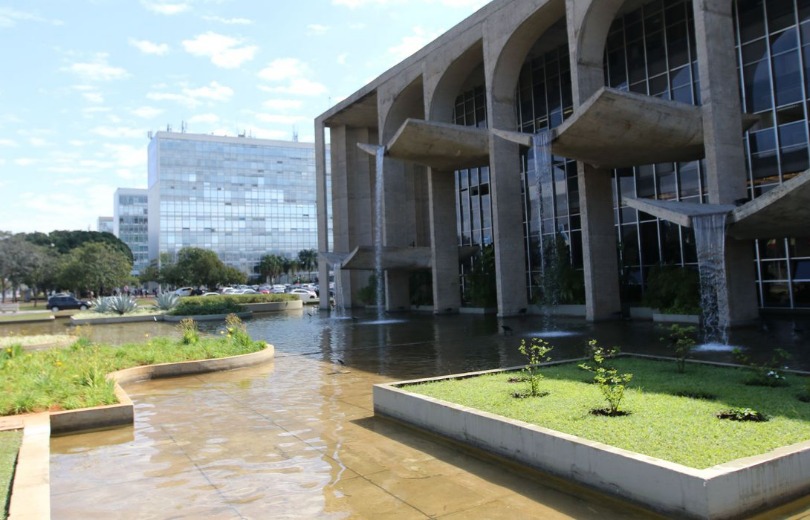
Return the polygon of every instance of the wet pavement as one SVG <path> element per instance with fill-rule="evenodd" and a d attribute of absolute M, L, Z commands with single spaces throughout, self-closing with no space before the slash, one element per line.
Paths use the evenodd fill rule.
<path fill-rule="evenodd" d="M 517 350 L 521 337 L 536 336 L 537 321 L 530 317 L 508 321 L 514 335 L 499 334 L 501 321 L 485 316 L 414 316 L 373 325 L 371 316 L 340 320 L 306 311 L 261 317 L 248 322 L 249 333 L 276 345 L 276 361 L 262 366 L 228 372 L 127 385 L 126 389 L 136 405 L 135 427 L 53 438 L 51 444 L 51 503 L 53 519 L 90 518 L 478 518 L 656 518 L 647 511 L 541 474 L 494 460 L 373 415 L 371 389 L 374 383 L 523 364 Z M 576 321 L 557 324 L 573 334 L 553 339 L 555 360 L 578 355 L 592 336 L 603 344 L 621 344 L 625 351 L 662 352 L 656 328 L 621 323 L 597 327 Z M 705 352 L 695 356 L 723 360 L 727 352 Z M 799 503 L 778 517 L 810 511 Z M 133 336 L 145 333 L 136 327 Z M 751 352 L 761 349 L 752 343 Z"/>

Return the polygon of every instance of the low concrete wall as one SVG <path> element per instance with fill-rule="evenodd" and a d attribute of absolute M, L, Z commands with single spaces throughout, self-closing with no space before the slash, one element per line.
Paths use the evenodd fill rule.
<path fill-rule="evenodd" d="M 134 422 L 134 405 L 120 385 L 132 382 L 153 379 L 183 376 L 210 372 L 236 369 L 260 364 L 274 359 L 274 346 L 268 344 L 265 349 L 249 354 L 222 358 L 150 365 L 129 368 L 111 373 L 107 377 L 115 381 L 115 393 L 120 403 L 113 405 L 50 413 L 50 428 L 52 434 L 59 434 L 129 425 Z"/>
<path fill-rule="evenodd" d="M 288 310 L 298 310 L 303 308 L 303 303 L 301 299 L 291 301 L 258 303 L 253 303 L 241 304 L 247 309 L 253 312 L 278 312 Z"/>
<path fill-rule="evenodd" d="M 201 321 L 224 321 L 229 314 L 213 314 L 211 315 L 194 315 L 180 316 L 164 315 L 164 321 L 169 322 L 176 323 L 188 318 L 198 322 Z M 253 313 L 250 310 L 245 312 L 235 313 L 240 319 L 251 318 Z"/>
<path fill-rule="evenodd" d="M 428 380 L 419 380 L 373 386 L 374 414 L 395 419 L 454 440 L 642 504 L 669 515 L 694 518 L 721 519 L 737 517 L 758 510 L 773 507 L 810 489 L 810 442 L 789 446 L 764 455 L 734 461 L 703 470 L 695 469 L 514 420 L 405 391 L 400 386 Z M 477 374 L 463 374 L 468 378 Z"/>
<path fill-rule="evenodd" d="M 671 314 L 653 313 L 653 321 L 663 323 L 677 323 L 700 324 L 700 315 Z"/>
<path fill-rule="evenodd" d="M 83 325 L 87 324 L 91 325 L 104 324 L 112 324 L 137 322 L 160 321 L 164 320 L 164 314 L 142 314 L 140 315 L 124 315 L 117 317 L 82 318 L 70 317 L 71 322 L 75 325 Z"/>

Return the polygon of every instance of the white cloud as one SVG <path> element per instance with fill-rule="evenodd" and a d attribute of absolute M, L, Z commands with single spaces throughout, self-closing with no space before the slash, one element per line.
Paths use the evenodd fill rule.
<path fill-rule="evenodd" d="M 394 59 L 400 61 L 406 58 L 422 48 L 428 43 L 440 35 L 436 33 L 427 34 L 422 27 L 417 26 L 412 29 L 413 34 L 403 37 L 399 44 L 388 49 L 388 52 L 393 55 Z"/>
<path fill-rule="evenodd" d="M 85 92 L 81 95 L 89 102 L 97 104 L 100 104 L 104 102 L 104 97 L 100 92 L 96 91 L 89 92 Z"/>
<path fill-rule="evenodd" d="M 193 116 L 189 119 L 189 123 L 206 123 L 211 124 L 216 123 L 220 121 L 220 117 L 218 115 L 211 113 L 205 114 L 200 114 Z"/>
<path fill-rule="evenodd" d="M 18 148 L 19 147 L 19 143 L 11 139 L 4 138 L 0 138 L 0 147 Z"/>
<path fill-rule="evenodd" d="M 164 15 L 175 15 L 187 11 L 191 8 L 190 4 L 182 2 L 173 2 L 162 0 L 141 0 L 141 4 L 147 9 L 153 12 Z"/>
<path fill-rule="evenodd" d="M 262 104 L 263 107 L 271 110 L 281 111 L 294 110 L 301 108 L 303 106 L 303 102 L 299 100 L 283 99 L 272 99 L 264 102 Z"/>
<path fill-rule="evenodd" d="M 145 54 L 162 56 L 168 53 L 170 47 L 166 44 L 160 44 L 145 40 L 139 40 L 132 38 L 129 39 L 129 44 Z"/>
<path fill-rule="evenodd" d="M 214 16 L 203 16 L 202 18 L 207 21 L 211 21 L 220 23 L 228 25 L 252 25 L 255 21 L 245 18 L 226 18 Z"/>
<path fill-rule="evenodd" d="M 320 24 L 309 24 L 307 27 L 309 34 L 321 35 L 326 33 L 329 29 L 328 27 Z"/>
<path fill-rule="evenodd" d="M 158 116 L 164 112 L 164 110 L 157 108 L 149 106 L 142 106 L 131 111 L 133 115 L 145 119 L 152 119 Z"/>
<path fill-rule="evenodd" d="M 209 85 L 197 88 L 191 88 L 187 86 L 183 86 L 180 93 L 154 92 L 147 93 L 147 98 L 156 101 L 173 101 L 194 109 L 205 101 L 214 102 L 222 102 L 227 101 L 233 96 L 234 92 L 231 88 L 220 84 L 213 80 Z"/>
<path fill-rule="evenodd" d="M 190 40 L 184 40 L 182 43 L 185 50 L 192 55 L 210 58 L 212 63 L 221 68 L 237 68 L 245 62 L 252 60 L 258 50 L 258 46 L 240 46 L 244 40 L 223 35 L 209 31 Z"/>
<path fill-rule="evenodd" d="M 112 66 L 107 63 L 108 54 L 99 52 L 91 62 L 80 62 L 74 63 L 64 69 L 75 74 L 88 81 L 108 81 L 126 78 L 130 75 L 125 69 Z"/>
<path fill-rule="evenodd" d="M 16 26 L 18 22 L 32 22 L 45 23 L 57 26 L 64 24 L 61 20 L 44 18 L 32 13 L 17 10 L 7 7 L 0 7 L 0 28 L 8 28 Z"/>
<path fill-rule="evenodd" d="M 353 9 L 369 6 L 386 6 L 398 4 L 404 4 L 406 0 L 332 0 L 332 4 L 338 6 L 344 6 Z M 491 0 L 426 0 L 421 3 L 431 4 L 436 3 L 449 7 L 470 9 L 471 8 L 477 8 L 484 5 Z M 409 5 L 414 4 L 413 0 L 410 0 Z"/>
<path fill-rule="evenodd" d="M 345 65 L 347 63 L 348 55 L 347 53 L 343 53 L 339 55 L 338 55 L 336 59 L 337 63 L 341 65 Z"/>
<path fill-rule="evenodd" d="M 119 126 L 112 127 L 104 126 L 98 126 L 90 130 L 91 133 L 108 138 L 138 138 L 146 135 L 146 131 L 144 129 Z"/>
<path fill-rule="evenodd" d="M 29 166 L 37 163 L 37 160 L 32 158 L 19 158 L 12 161 L 18 166 Z"/>
<path fill-rule="evenodd" d="M 263 122 L 276 124 L 293 125 L 310 120 L 310 118 L 303 116 L 271 114 L 257 113 L 255 118 Z"/>
<path fill-rule="evenodd" d="M 47 145 L 48 144 L 46 140 L 42 138 L 38 137 L 32 137 L 28 139 L 31 146 L 38 147 L 42 147 Z"/>
<path fill-rule="evenodd" d="M 275 60 L 257 74 L 261 79 L 271 83 L 282 83 L 282 85 L 274 86 L 259 86 L 260 89 L 268 92 L 302 96 L 316 96 L 325 94 L 328 90 L 325 86 L 307 78 L 310 74 L 310 69 L 305 63 L 295 58 L 281 58 Z"/>

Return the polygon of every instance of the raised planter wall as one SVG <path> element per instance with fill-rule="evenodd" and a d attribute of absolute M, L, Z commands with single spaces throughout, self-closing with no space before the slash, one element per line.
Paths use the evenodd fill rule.
<path fill-rule="evenodd" d="M 297 300 L 279 302 L 253 303 L 242 304 L 247 309 L 253 312 L 277 312 L 289 310 L 298 310 L 303 308 L 303 302 L 299 299 Z"/>
<path fill-rule="evenodd" d="M 441 378 L 373 386 L 374 414 L 394 419 L 506 458 L 641 504 L 666 514 L 682 517 L 713 519 L 735 518 L 761 509 L 770 508 L 810 490 L 810 442 L 789 446 L 767 454 L 734 461 L 703 470 L 695 469 L 488 413 L 408 392 L 400 387 L 409 384 Z"/>
<path fill-rule="evenodd" d="M 699 315 L 671 314 L 653 313 L 653 321 L 663 323 L 685 323 L 699 325 L 701 320 Z"/>

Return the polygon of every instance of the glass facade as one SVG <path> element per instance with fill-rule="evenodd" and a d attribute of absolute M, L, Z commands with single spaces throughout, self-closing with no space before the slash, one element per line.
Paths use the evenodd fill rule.
<path fill-rule="evenodd" d="M 157 258 L 160 253 L 176 254 L 182 247 L 197 247 L 215 251 L 223 262 L 251 275 L 263 254 L 274 254 L 295 257 L 301 249 L 317 249 L 317 234 L 314 144 L 265 140 L 239 137 L 226 137 L 158 132 L 149 144 L 149 212 L 150 258 Z"/>
<path fill-rule="evenodd" d="M 122 241 L 127 244 L 132 252 L 134 261 L 132 273 L 137 276 L 149 263 L 148 238 L 148 192 L 144 189 L 133 189 L 119 188 L 114 194 L 114 217 L 113 221 L 114 229 L 113 233 Z"/>
<path fill-rule="evenodd" d="M 754 198 L 809 168 L 808 116 L 810 95 L 810 0 L 733 0 L 740 89 L 744 112 L 758 115 L 758 123 L 743 135 L 749 198 Z M 609 29 L 604 56 L 605 84 L 610 87 L 695 105 L 701 105 L 692 0 L 652 0 L 617 17 Z M 630 304 L 642 300 L 646 278 L 653 266 L 669 264 L 696 268 L 697 260 L 692 231 L 628 207 L 623 200 L 632 197 L 698 202 L 707 202 L 705 170 L 702 160 L 677 163 L 658 163 L 613 171 L 613 195 L 623 296 Z M 531 154 L 524 149 L 521 160 L 527 276 L 530 301 L 539 290 L 539 244 L 551 236 L 564 239 L 572 266 L 582 268 L 581 230 L 576 162 L 559 157 L 552 157 L 553 179 L 550 193 L 541 193 L 544 206 L 542 229 L 538 229 L 536 190 L 529 188 L 536 182 Z M 540 38 L 524 64 L 516 91 L 516 111 L 519 131 L 531 134 L 558 126 L 572 113 L 570 63 L 565 31 L 552 27 Z M 755 242 L 757 279 L 761 307 L 810 307 L 810 239 L 780 237 Z M 456 171 L 458 232 L 460 245 L 487 244 L 492 240 L 488 169 Z M 484 85 L 458 95 L 455 108 L 456 124 L 487 126 Z"/>

